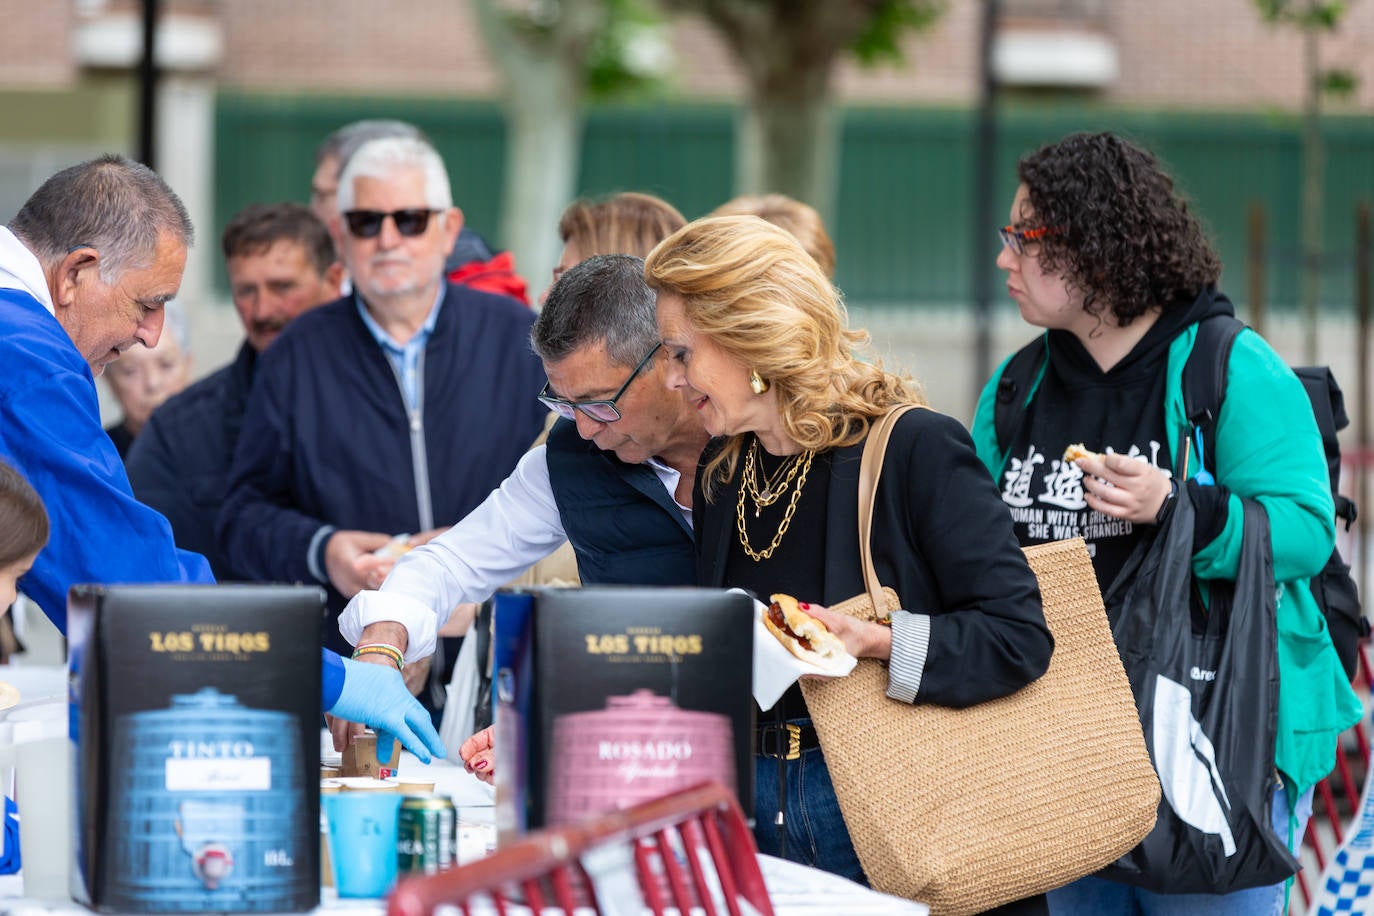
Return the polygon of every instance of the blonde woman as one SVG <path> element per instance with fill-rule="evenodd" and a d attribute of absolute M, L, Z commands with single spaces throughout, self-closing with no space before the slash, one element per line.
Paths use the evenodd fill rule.
<path fill-rule="evenodd" d="M 697 220 L 663 241 L 646 259 L 646 279 L 657 292 L 657 318 L 667 358 L 667 385 L 682 392 L 714 438 L 701 459 L 694 497 L 698 584 L 793 594 L 840 637 L 852 654 L 889 661 L 888 696 L 902 701 L 962 707 L 1010 694 L 1045 672 L 1053 649 L 1035 579 L 1014 539 L 1009 516 L 961 424 L 932 410 L 911 411 L 897 424 L 886 456 L 873 521 L 874 564 L 883 583 L 897 590 L 905 610 L 894 615 L 891 628 L 859 622 L 823 608 L 864 591 L 855 538 L 859 458 L 872 421 L 897 404 L 923 402 L 913 383 L 858 357 L 868 335 L 849 328 L 841 299 L 818 264 L 788 232 L 748 215 Z M 864 882 L 800 691 L 793 687 L 772 710 L 760 710 L 756 749 L 756 838 L 761 849 Z M 778 760 L 779 732 L 788 722 L 801 728 L 801 754 L 794 760 Z M 1000 912 L 1044 913 L 1044 899 L 1011 904 Z"/>

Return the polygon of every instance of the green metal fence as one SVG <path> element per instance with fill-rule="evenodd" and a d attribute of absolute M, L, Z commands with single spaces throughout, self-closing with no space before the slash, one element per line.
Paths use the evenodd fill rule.
<path fill-rule="evenodd" d="M 1292 115 L 1132 111 L 1081 104 L 1020 104 L 1000 112 L 996 224 L 986 227 L 984 247 L 971 254 L 973 113 L 965 109 L 848 109 L 843 114 L 839 191 L 831 225 L 838 255 L 837 282 L 853 302 L 905 304 L 966 302 L 975 255 L 992 272 L 998 244 L 994 231 L 1015 189 L 1016 157 L 1073 130 L 1118 130 L 1148 145 L 1163 159 L 1210 228 L 1226 267 L 1223 282 L 1238 300 L 1246 297 L 1247 211 L 1253 202 L 1264 207 L 1270 231 L 1266 272 L 1270 304 L 1284 308 L 1297 300 L 1302 148 L 1298 119 Z M 504 148 L 503 118 L 495 104 L 437 99 L 292 96 L 225 93 L 217 106 L 216 228 L 248 202 L 307 199 L 315 146 L 332 128 L 360 117 L 389 117 L 412 121 L 429 133 L 449 165 L 454 193 L 470 225 L 492 236 L 498 224 Z M 734 109 L 724 106 L 596 107 L 587 117 L 578 193 L 595 194 L 634 189 L 662 195 L 692 218 L 732 196 Z M 1352 285 L 1354 207 L 1358 200 L 1374 200 L 1374 117 L 1329 117 L 1324 124 L 1326 155 L 1324 302 L 1335 308 L 1349 306 Z"/>

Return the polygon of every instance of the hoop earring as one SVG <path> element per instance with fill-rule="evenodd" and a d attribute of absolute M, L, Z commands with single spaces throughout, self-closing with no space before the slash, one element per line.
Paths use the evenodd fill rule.
<path fill-rule="evenodd" d="M 749 381 L 750 387 L 754 394 L 761 395 L 768 391 L 770 387 L 770 383 L 761 377 L 757 370 L 751 368 L 749 375 Z"/>

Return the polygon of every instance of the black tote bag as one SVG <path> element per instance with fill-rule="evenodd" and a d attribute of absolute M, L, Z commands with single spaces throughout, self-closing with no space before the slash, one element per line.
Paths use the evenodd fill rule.
<path fill-rule="evenodd" d="M 1271 827 L 1272 800 L 1277 781 L 1274 763 L 1278 701 L 1276 598 L 1268 517 L 1261 504 L 1244 499 L 1244 535 L 1236 582 L 1210 581 L 1208 608 L 1204 608 L 1191 573 L 1195 513 L 1184 485 L 1179 487 L 1174 510 L 1151 543 L 1142 545 L 1107 594 L 1108 616 L 1136 701 L 1147 746 L 1163 789 L 1155 829 L 1135 848 L 1099 875 L 1161 893 L 1223 893 L 1278 883 L 1297 872 L 1298 862 Z"/>

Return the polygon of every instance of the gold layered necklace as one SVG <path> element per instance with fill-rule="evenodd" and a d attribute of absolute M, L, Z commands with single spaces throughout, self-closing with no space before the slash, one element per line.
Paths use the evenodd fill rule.
<path fill-rule="evenodd" d="M 747 492 L 754 505 L 754 517 L 758 518 L 762 509 L 772 505 L 786 492 L 797 475 L 803 454 L 787 456 L 771 476 L 764 473 L 762 460 L 759 456 L 759 440 L 755 439 L 746 455 L 742 478 L 742 490 Z M 759 489 L 759 476 L 763 476 L 763 488 Z"/>
<path fill-rule="evenodd" d="M 741 474 L 741 484 L 737 505 L 737 530 L 740 542 L 747 556 L 757 562 L 771 557 L 787 531 L 795 511 L 815 453 L 811 449 L 788 458 L 771 477 L 761 471 L 762 463 L 758 456 L 759 444 L 755 438 L 746 456 Z M 761 551 L 754 550 L 749 541 L 745 519 L 746 499 L 754 503 L 754 515 L 757 519 L 761 510 L 776 503 L 789 488 L 792 494 L 780 524 L 768 547 Z M 763 477 L 762 489 L 759 485 L 759 477 Z"/>

